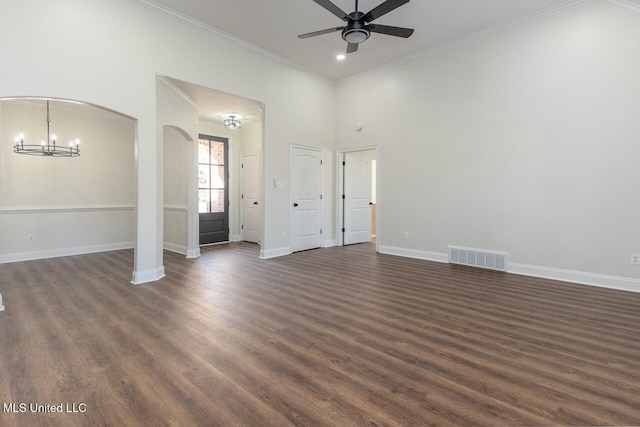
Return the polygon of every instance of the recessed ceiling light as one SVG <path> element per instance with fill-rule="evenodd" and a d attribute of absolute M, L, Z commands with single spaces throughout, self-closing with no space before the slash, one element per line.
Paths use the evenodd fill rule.
<path fill-rule="evenodd" d="M 337 60 L 340 61 L 345 60 L 346 56 L 345 54 L 338 54 L 336 57 Z"/>

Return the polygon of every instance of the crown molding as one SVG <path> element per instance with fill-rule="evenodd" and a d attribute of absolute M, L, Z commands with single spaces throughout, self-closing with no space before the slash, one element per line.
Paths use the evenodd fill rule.
<path fill-rule="evenodd" d="M 592 4 L 603 0 L 570 0 L 559 5 L 555 6 L 509 21 L 461 37 L 453 40 L 448 41 L 424 51 L 375 67 L 371 69 L 340 80 L 340 82 L 347 81 L 362 75 L 381 70 L 385 68 L 405 64 L 417 59 L 469 42 L 485 37 L 491 34 L 515 25 L 531 21 L 547 15 L 589 4 Z M 616 1 L 627 2 L 627 0 L 604 0 L 605 1 Z"/>
<path fill-rule="evenodd" d="M 259 47 L 244 40 L 227 33 L 217 28 L 160 4 L 153 0 L 137 0 L 141 3 L 164 14 L 173 18 L 184 22 L 196 28 L 228 40 L 240 45 L 248 50 L 268 58 L 286 66 L 308 73 L 315 75 L 326 80 L 335 81 L 312 70 L 305 68 L 267 50 Z"/>
<path fill-rule="evenodd" d="M 186 102 L 193 108 L 198 111 L 200 110 L 200 106 L 192 99 L 181 90 L 172 82 L 170 80 L 167 76 L 156 74 L 157 80 L 159 82 L 166 86 L 166 87 L 172 91 Z"/>
<path fill-rule="evenodd" d="M 632 12 L 636 14 L 640 15 L 640 4 L 630 0 L 606 0 L 608 4 L 609 3 L 613 5 L 624 9 Z"/>

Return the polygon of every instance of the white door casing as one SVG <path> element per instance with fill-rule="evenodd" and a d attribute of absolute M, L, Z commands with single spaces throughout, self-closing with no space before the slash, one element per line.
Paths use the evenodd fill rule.
<path fill-rule="evenodd" d="M 243 155 L 241 161 L 241 177 L 242 187 L 241 202 L 242 206 L 241 213 L 241 240 L 254 243 L 260 243 L 261 229 L 261 184 L 260 180 L 261 168 L 261 163 L 260 154 L 252 154 L 248 155 Z"/>
<path fill-rule="evenodd" d="M 344 244 L 352 244 L 370 242 L 372 237 L 372 211 L 371 200 L 372 188 L 371 161 L 368 157 L 356 152 L 351 153 L 345 153 L 344 164 Z"/>
<path fill-rule="evenodd" d="M 292 204 L 291 208 L 292 228 L 292 251 L 294 252 L 322 247 L 322 232 L 323 210 L 322 202 L 323 180 L 323 154 L 321 149 L 291 145 L 291 169 L 292 191 L 291 196 Z"/>

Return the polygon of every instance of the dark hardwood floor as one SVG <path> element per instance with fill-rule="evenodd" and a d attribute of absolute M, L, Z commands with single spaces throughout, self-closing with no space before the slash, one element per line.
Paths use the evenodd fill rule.
<path fill-rule="evenodd" d="M 268 426 L 380 426 L 435 425 L 475 426 L 640 425 L 640 294 L 598 288 L 376 254 L 372 244 L 307 251 L 271 260 L 259 260 L 256 245 L 242 243 L 205 248 L 199 260 L 187 260 L 178 254 L 164 253 L 167 277 L 156 283 L 134 286 L 129 283 L 133 252 L 122 251 L 0 265 L 0 289 L 6 308 L 0 315 L 0 426 Z M 61 408 L 63 413 L 31 411 Z"/>

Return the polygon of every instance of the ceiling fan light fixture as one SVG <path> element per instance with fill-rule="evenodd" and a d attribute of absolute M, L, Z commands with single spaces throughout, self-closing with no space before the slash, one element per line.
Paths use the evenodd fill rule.
<path fill-rule="evenodd" d="M 359 44 L 367 40 L 370 35 L 370 31 L 366 28 L 362 27 L 360 28 L 348 27 L 343 30 L 342 38 L 349 43 Z"/>

